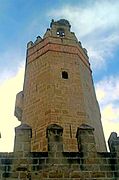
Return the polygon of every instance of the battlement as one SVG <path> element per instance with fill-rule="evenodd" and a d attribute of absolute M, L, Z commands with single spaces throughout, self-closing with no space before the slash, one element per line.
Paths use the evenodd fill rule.
<path fill-rule="evenodd" d="M 35 41 L 30 41 L 27 43 L 27 47 L 28 55 L 31 51 L 32 53 L 36 51 L 37 51 L 41 48 L 48 43 L 54 42 L 52 43 L 57 44 L 72 46 L 77 46 L 77 47 L 80 51 L 86 58 L 88 61 L 88 54 L 87 50 L 83 47 L 80 41 L 76 38 L 75 33 L 70 31 L 71 26 L 68 20 L 62 19 L 58 20 L 60 21 L 56 21 L 52 20 L 50 24 L 50 28 L 47 28 L 47 29 L 43 37 L 43 39 L 41 36 L 37 36 Z"/>
<path fill-rule="evenodd" d="M 0 153 L 0 180 L 35 180 L 42 179 L 40 180 L 55 179 L 62 179 L 60 180 L 68 179 L 72 180 L 73 179 L 81 179 L 85 180 L 85 179 L 89 180 L 93 179 L 98 180 L 98 179 L 102 180 L 113 180 L 111 179 L 117 180 L 119 177 L 119 141 L 118 137 L 114 138 L 110 137 L 109 142 L 112 151 L 112 145 L 114 150 L 115 151 L 107 152 L 97 152 L 96 150 L 94 134 L 94 128 L 87 125 L 83 124 L 78 128 L 76 136 L 77 138 L 77 143 L 79 152 L 63 152 L 63 129 L 61 126 L 54 124 L 49 125 L 47 128 L 46 133 L 48 149 L 48 152 L 31 152 L 30 148 L 31 142 L 31 129 L 27 124 L 22 124 L 15 129 L 15 133 L 16 133 L 15 137 L 14 152 L 12 153 Z"/>

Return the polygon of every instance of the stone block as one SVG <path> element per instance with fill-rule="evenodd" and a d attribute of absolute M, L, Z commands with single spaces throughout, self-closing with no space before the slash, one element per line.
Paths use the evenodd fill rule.
<path fill-rule="evenodd" d="M 84 124 L 83 124 L 80 126 L 81 127 L 77 129 L 77 132 L 76 136 L 78 145 L 79 152 L 83 152 L 84 156 L 86 155 L 86 154 L 90 156 L 90 152 L 93 156 L 93 152 L 95 156 L 96 152 L 96 145 L 93 130 L 94 132 L 94 128 L 91 127 L 91 126 Z"/>
<path fill-rule="evenodd" d="M 25 124 L 22 124 L 16 128 L 15 129 L 15 136 L 14 151 L 15 155 L 20 156 L 21 154 L 21 156 L 25 153 L 30 153 L 31 149 L 31 143 L 32 131 L 30 127 L 31 126 L 29 126 Z"/>

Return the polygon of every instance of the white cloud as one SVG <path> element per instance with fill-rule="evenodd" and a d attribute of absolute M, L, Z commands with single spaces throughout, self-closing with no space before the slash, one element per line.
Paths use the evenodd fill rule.
<path fill-rule="evenodd" d="M 9 50 L 1 52 L 0 50 L 0 52 L 1 56 L 0 54 L 0 86 L 5 80 L 9 80 L 7 79 L 14 77 L 18 71 L 18 68 L 24 64 L 24 63 L 23 59 L 24 61 L 25 57 L 23 54 L 22 52 L 21 54 L 21 50 L 17 48 L 11 49 L 13 48 L 9 48 Z"/>
<path fill-rule="evenodd" d="M 102 113 L 102 117 L 106 119 L 104 120 L 108 120 L 108 122 L 112 122 L 111 121 L 115 123 L 115 122 L 119 123 L 119 107 L 115 107 L 113 104 L 110 104 L 106 105 L 103 109 Z"/>
<path fill-rule="evenodd" d="M 111 132 L 117 132 L 119 136 L 119 76 L 114 76 L 116 77 L 111 76 L 102 80 L 96 84 L 96 92 L 97 98 L 99 102 L 101 109 L 102 121 L 104 129 L 105 136 L 107 141 L 109 137 Z"/>
<path fill-rule="evenodd" d="M 119 33 L 118 29 L 119 25 L 119 15 L 118 11 L 119 7 L 119 1 L 115 0 L 115 2 L 106 0 L 105 1 L 101 1 L 95 0 L 97 1 L 90 1 L 86 4 L 87 5 L 82 7 L 80 4 L 76 6 L 65 6 L 61 8 L 53 10 L 48 14 L 49 16 L 57 18 L 65 18 L 69 20 L 71 22 L 73 31 L 75 32 L 78 38 L 82 41 L 84 45 L 88 50 L 90 58 L 93 68 L 102 68 L 105 64 L 106 58 L 110 56 L 110 55 L 113 56 L 113 52 L 117 45 L 119 45 Z"/>
<path fill-rule="evenodd" d="M 114 103 L 119 102 L 119 76 L 111 76 L 106 78 L 105 78 L 97 83 L 96 86 L 97 98 L 98 98 L 100 103 L 102 106 L 105 105 L 112 103 Z"/>
<path fill-rule="evenodd" d="M 19 121 L 14 117 L 14 112 L 15 102 L 16 94 L 20 91 L 22 90 L 23 82 L 24 70 L 24 66 L 21 66 L 18 71 L 18 72 L 15 77 L 10 78 L 3 82 L 0 86 L 0 113 L 1 111 L 0 118 L 0 130 L 2 138 L 0 140 L 0 151 L 11 151 L 13 150 L 14 136 L 14 127 L 19 125 Z"/>

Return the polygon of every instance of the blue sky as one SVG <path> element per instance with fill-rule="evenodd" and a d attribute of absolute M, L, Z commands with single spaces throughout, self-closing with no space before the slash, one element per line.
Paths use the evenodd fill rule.
<path fill-rule="evenodd" d="M 46 30 L 49 26 L 52 19 L 59 20 L 57 19 L 64 18 L 69 20 L 72 26 L 72 31 L 74 31 L 77 37 L 88 51 L 93 72 L 93 77 L 95 85 L 97 97 L 100 105 L 105 135 L 107 139 L 111 131 L 115 131 L 119 134 L 118 130 L 119 124 L 119 69 L 118 71 L 119 59 L 119 12 L 118 14 L 119 6 L 119 0 L 61 0 L 31 0 L 27 1 L 23 0 L 0 0 L 0 38 L 1 42 L 0 51 L 0 106 L 1 118 L 0 118 L 2 138 L 0 144 L 0 151 L 11 151 L 12 149 L 14 132 L 14 127 L 20 123 L 17 120 L 14 116 L 14 111 L 15 97 L 16 93 L 22 90 L 23 82 L 24 68 L 26 52 L 26 43 L 31 40 L 34 41 L 38 35 L 43 36 Z"/>

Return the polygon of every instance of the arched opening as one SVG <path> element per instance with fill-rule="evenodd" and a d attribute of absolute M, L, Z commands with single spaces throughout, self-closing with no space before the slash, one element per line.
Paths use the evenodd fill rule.
<path fill-rule="evenodd" d="M 64 37 L 65 35 L 64 29 L 60 29 L 62 28 L 58 29 L 57 30 L 57 36 L 60 37 Z"/>

